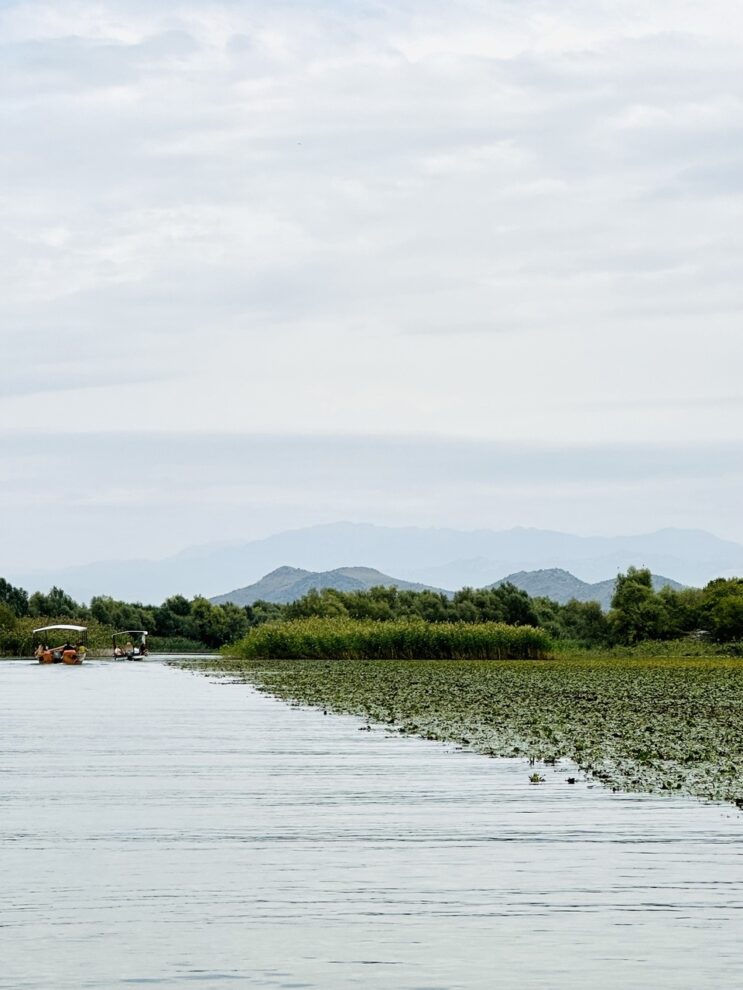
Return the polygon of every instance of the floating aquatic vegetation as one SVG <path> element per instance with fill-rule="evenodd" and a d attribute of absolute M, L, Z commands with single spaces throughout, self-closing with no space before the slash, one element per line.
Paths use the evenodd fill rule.
<path fill-rule="evenodd" d="M 464 745 L 491 756 L 515 756 L 548 763 L 565 757 L 608 786 L 627 791 L 675 792 L 734 802 L 743 801 L 743 661 L 729 658 L 603 658 L 597 656 L 536 661 L 423 660 L 288 660 L 220 658 L 204 666 L 242 676 L 275 696 L 332 711 L 357 714 L 369 722 L 427 738 Z"/>

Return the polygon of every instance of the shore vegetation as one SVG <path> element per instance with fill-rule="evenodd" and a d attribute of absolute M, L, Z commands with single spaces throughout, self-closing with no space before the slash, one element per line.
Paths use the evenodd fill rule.
<path fill-rule="evenodd" d="M 700 588 L 655 590 L 648 569 L 631 568 L 618 576 L 610 609 L 605 611 L 598 602 L 569 601 L 565 604 L 530 595 L 510 583 L 480 589 L 464 588 L 453 594 L 379 587 L 363 591 L 313 590 L 295 602 L 280 604 L 258 601 L 244 607 L 231 603 L 216 604 L 199 595 L 191 599 L 175 594 L 159 605 L 125 602 L 106 596 L 94 596 L 88 605 L 76 602 L 60 588 L 30 594 L 0 577 L 0 654 L 15 652 L 23 639 L 25 619 L 38 619 L 37 625 L 54 621 L 96 623 L 107 629 L 146 628 L 156 644 L 190 652 L 215 649 L 241 640 L 253 630 L 314 619 L 380 624 L 414 623 L 457 628 L 462 639 L 461 627 L 494 624 L 537 629 L 553 642 L 558 652 L 580 650 L 607 652 L 644 648 L 655 657 L 659 652 L 685 656 L 699 644 L 706 653 L 715 650 L 730 656 L 743 655 L 743 578 L 719 578 Z M 390 643 L 394 639 L 391 628 L 386 635 Z"/>
<path fill-rule="evenodd" d="M 157 607 L 120 601 L 107 596 L 94 596 L 88 605 L 78 603 L 60 588 L 54 587 L 47 593 L 36 592 L 30 595 L 0 577 L 0 656 L 28 656 L 31 652 L 32 628 L 57 623 L 80 623 L 88 626 L 90 652 L 107 652 L 111 646 L 111 636 L 114 631 L 124 629 L 146 629 L 150 633 L 149 646 L 151 652 L 209 652 L 243 636 L 251 626 L 244 609 L 232 604 L 216 605 L 199 595 L 190 600 L 181 595 L 174 595 Z"/>
<path fill-rule="evenodd" d="M 244 659 L 273 658 L 345 660 L 438 658 L 443 659 L 500 659 L 504 658 L 537 659 L 547 656 L 553 645 L 545 632 L 532 626 L 511 626 L 498 622 L 437 624 L 418 619 L 381 621 L 312 617 L 262 625 L 251 630 L 237 643 L 223 649 Z"/>

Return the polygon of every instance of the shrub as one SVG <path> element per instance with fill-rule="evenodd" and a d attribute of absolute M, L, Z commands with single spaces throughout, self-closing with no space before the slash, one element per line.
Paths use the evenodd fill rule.
<path fill-rule="evenodd" d="M 224 649 L 231 654 L 246 659 L 336 659 L 340 660 L 391 659 L 534 659 L 544 657 L 551 649 L 551 643 L 545 631 L 529 626 L 510 626 L 499 623 L 456 623 L 446 624 L 430 623 L 420 620 L 378 622 L 337 619 L 308 618 L 279 623 L 269 623 L 253 629 L 239 642 Z"/>

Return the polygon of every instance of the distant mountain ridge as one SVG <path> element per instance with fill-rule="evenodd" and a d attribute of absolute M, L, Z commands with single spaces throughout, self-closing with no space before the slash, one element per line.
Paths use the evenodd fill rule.
<path fill-rule="evenodd" d="M 0 575 L 30 591 L 46 591 L 55 583 L 79 600 L 88 601 L 92 595 L 108 595 L 125 600 L 157 603 L 174 594 L 216 596 L 228 588 L 245 587 L 289 561 L 313 574 L 344 568 L 349 560 L 363 561 L 380 572 L 414 584 L 438 587 L 486 586 L 502 575 L 545 569 L 563 569 L 587 583 L 600 581 L 633 565 L 649 567 L 654 574 L 670 574 L 685 585 L 701 586 L 713 578 L 743 575 L 743 546 L 698 530 L 664 529 L 641 535 L 609 537 L 588 537 L 537 529 L 469 530 L 377 526 L 371 524 L 342 522 L 295 529 L 256 540 L 191 547 L 163 560 L 114 560 L 74 566 L 27 570 L 4 567 L 0 557 Z"/>
<path fill-rule="evenodd" d="M 451 595 L 451 591 L 396 579 L 373 568 L 357 567 L 338 568 L 327 572 L 313 572 L 284 565 L 266 575 L 259 581 L 212 598 L 214 604 L 234 603 L 241 606 L 251 605 L 260 600 L 278 604 L 286 604 L 301 598 L 312 590 L 334 589 L 340 591 L 363 591 L 375 586 L 396 587 L 401 590 L 429 590 Z M 525 591 L 532 597 L 546 597 L 563 604 L 573 599 L 583 602 L 598 601 L 605 610 L 609 608 L 614 589 L 616 578 L 594 583 L 584 582 L 566 570 L 554 568 L 532 571 L 523 571 L 511 574 L 487 586 L 492 589 L 508 582 Z M 679 591 L 684 585 L 665 577 L 653 575 L 653 585 L 657 591 L 665 585 Z"/>
<path fill-rule="evenodd" d="M 257 582 L 210 599 L 215 604 L 233 603 L 239 605 L 250 605 L 259 600 L 280 604 L 285 604 L 301 598 L 312 590 L 334 589 L 340 591 L 356 591 L 367 590 L 375 586 L 396 587 L 402 590 L 420 591 L 425 590 L 441 591 L 419 583 L 409 582 L 391 577 L 373 568 L 359 567 L 344 567 L 325 572 L 313 572 L 284 565 L 267 574 Z"/>
<path fill-rule="evenodd" d="M 564 605 L 573 599 L 583 602 L 597 601 L 605 610 L 609 609 L 616 582 L 615 578 L 593 583 L 584 582 L 566 570 L 556 568 L 531 571 L 523 571 L 511 574 L 488 587 L 496 587 L 509 581 L 532 597 L 545 597 Z M 664 587 L 669 587 L 674 590 L 680 590 L 685 586 L 669 578 L 653 574 L 652 579 L 653 587 L 657 591 Z"/>

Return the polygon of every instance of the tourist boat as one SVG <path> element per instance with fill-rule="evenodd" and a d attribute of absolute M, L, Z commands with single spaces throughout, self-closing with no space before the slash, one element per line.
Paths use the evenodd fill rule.
<path fill-rule="evenodd" d="M 148 630 L 124 630 L 113 634 L 112 641 L 113 658 L 117 660 L 141 660 L 148 654 L 147 643 Z"/>
<path fill-rule="evenodd" d="M 87 627 L 78 625 L 64 624 L 57 624 L 38 628 L 33 630 L 34 655 L 40 663 L 45 664 L 62 663 L 68 665 L 78 665 L 82 663 L 87 649 Z M 48 644 L 61 641 L 61 645 L 52 646 Z"/>

